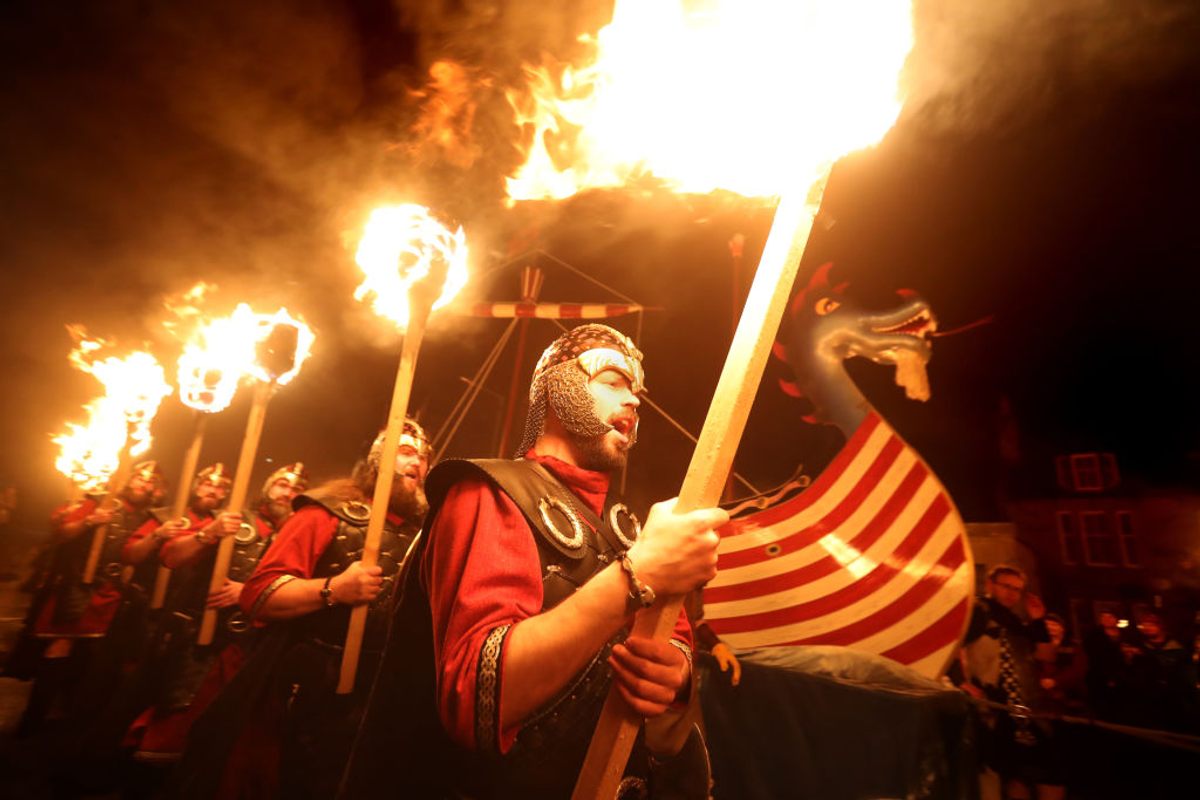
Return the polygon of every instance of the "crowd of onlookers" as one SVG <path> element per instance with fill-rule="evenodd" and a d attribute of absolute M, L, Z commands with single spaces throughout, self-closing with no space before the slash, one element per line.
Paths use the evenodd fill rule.
<path fill-rule="evenodd" d="M 988 572 L 985 595 L 976 604 L 959 661 L 950 672 L 950 680 L 979 701 L 978 741 L 983 768 L 981 790 L 983 798 L 1043 798 L 1175 797 L 1177 779 L 1195 786 L 1195 768 L 1200 765 L 1200 639 L 1186 646 L 1168 632 L 1161 610 L 1145 608 L 1128 621 L 1107 610 L 1097 614 L 1094 627 L 1072 637 L 1062 616 L 1047 612 L 1040 598 L 1026 591 L 1026 578 L 1019 568 L 1002 565 Z"/>

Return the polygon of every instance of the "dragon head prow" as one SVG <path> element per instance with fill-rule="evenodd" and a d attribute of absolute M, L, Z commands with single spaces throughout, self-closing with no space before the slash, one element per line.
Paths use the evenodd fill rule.
<path fill-rule="evenodd" d="M 936 318 L 926 302 L 918 297 L 912 295 L 906 304 L 885 312 L 863 314 L 857 317 L 858 328 L 831 329 L 826 339 L 817 345 L 830 347 L 841 353 L 842 360 L 857 356 L 865 357 L 876 363 L 895 366 L 895 383 L 904 389 L 908 398 L 924 402 L 931 396 L 926 366 L 931 356 L 931 338 L 938 328 Z"/>
<path fill-rule="evenodd" d="M 905 289 L 899 292 L 902 303 L 885 311 L 868 311 L 845 296 L 846 284 L 832 285 L 829 280 L 830 263 L 816 270 L 808 285 L 799 291 L 790 305 L 787 336 L 774 352 L 790 364 L 797 379 L 792 394 L 806 396 L 816 407 L 813 416 L 816 420 L 851 429 L 870 406 L 845 372 L 841 362 L 854 357 L 864 357 L 876 363 L 895 366 L 895 383 L 904 389 L 910 399 L 925 401 L 931 396 L 926 369 L 931 353 L 930 339 L 937 329 L 936 319 L 927 303 L 914 292 Z"/>

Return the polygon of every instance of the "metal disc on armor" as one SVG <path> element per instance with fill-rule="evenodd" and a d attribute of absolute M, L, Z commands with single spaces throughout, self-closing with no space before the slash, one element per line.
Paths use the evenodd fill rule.
<path fill-rule="evenodd" d="M 122 564 L 118 562 L 109 562 L 103 566 L 102 572 L 105 576 L 111 579 L 116 579 L 121 575 L 122 569 Z"/>
<path fill-rule="evenodd" d="M 228 618 L 225 624 L 226 629 L 232 633 L 241 633 L 250 628 L 250 620 L 240 611 L 236 611 Z"/>
<path fill-rule="evenodd" d="M 641 528 L 640 522 L 636 515 L 623 503 L 617 503 L 610 508 L 608 514 L 608 520 L 611 528 L 623 546 L 627 551 L 635 543 L 640 534 Z"/>
<path fill-rule="evenodd" d="M 561 501 L 552 497 L 544 497 L 538 500 L 538 510 L 542 520 L 551 534 L 560 544 L 569 549 L 576 550 L 582 547 L 584 543 L 584 533 L 583 524 L 576 513 L 571 508 Z M 552 508 L 568 520 L 572 530 L 572 535 L 568 536 L 562 531 L 560 526 L 550 514 Z"/>
<path fill-rule="evenodd" d="M 643 800 L 649 797 L 647 783 L 643 778 L 632 776 L 626 776 L 621 781 L 614 795 L 615 800 Z"/>
<path fill-rule="evenodd" d="M 248 544 L 257 540 L 258 536 L 256 528 L 248 521 L 243 521 L 234 535 L 235 542 L 242 544 Z"/>
<path fill-rule="evenodd" d="M 342 511 L 346 516 L 356 520 L 369 520 L 371 513 L 371 508 L 368 504 L 358 501 L 350 501 L 343 504 Z"/>

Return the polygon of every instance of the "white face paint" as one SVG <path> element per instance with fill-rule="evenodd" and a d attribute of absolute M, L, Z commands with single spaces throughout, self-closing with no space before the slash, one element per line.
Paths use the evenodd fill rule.
<path fill-rule="evenodd" d="M 601 371 L 588 381 L 587 388 L 592 399 L 593 415 L 609 429 L 594 440 L 590 440 L 587 447 L 589 464 L 582 465 L 601 471 L 615 470 L 623 466 L 630 450 L 636 441 L 639 400 L 630 380 L 623 372 L 609 367 Z"/>

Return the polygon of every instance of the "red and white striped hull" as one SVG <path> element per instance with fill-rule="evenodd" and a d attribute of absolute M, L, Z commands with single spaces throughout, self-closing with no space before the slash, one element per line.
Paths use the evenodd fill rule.
<path fill-rule="evenodd" d="M 924 462 L 878 415 L 871 413 L 821 475 L 799 495 L 773 507 L 734 519 L 722 531 L 718 574 L 704 590 L 705 618 L 716 633 L 734 648 L 819 644 L 839 645 L 888 657 L 933 678 L 943 673 L 955 651 L 967 624 L 974 587 L 974 569 L 963 523 L 944 487 Z"/>

